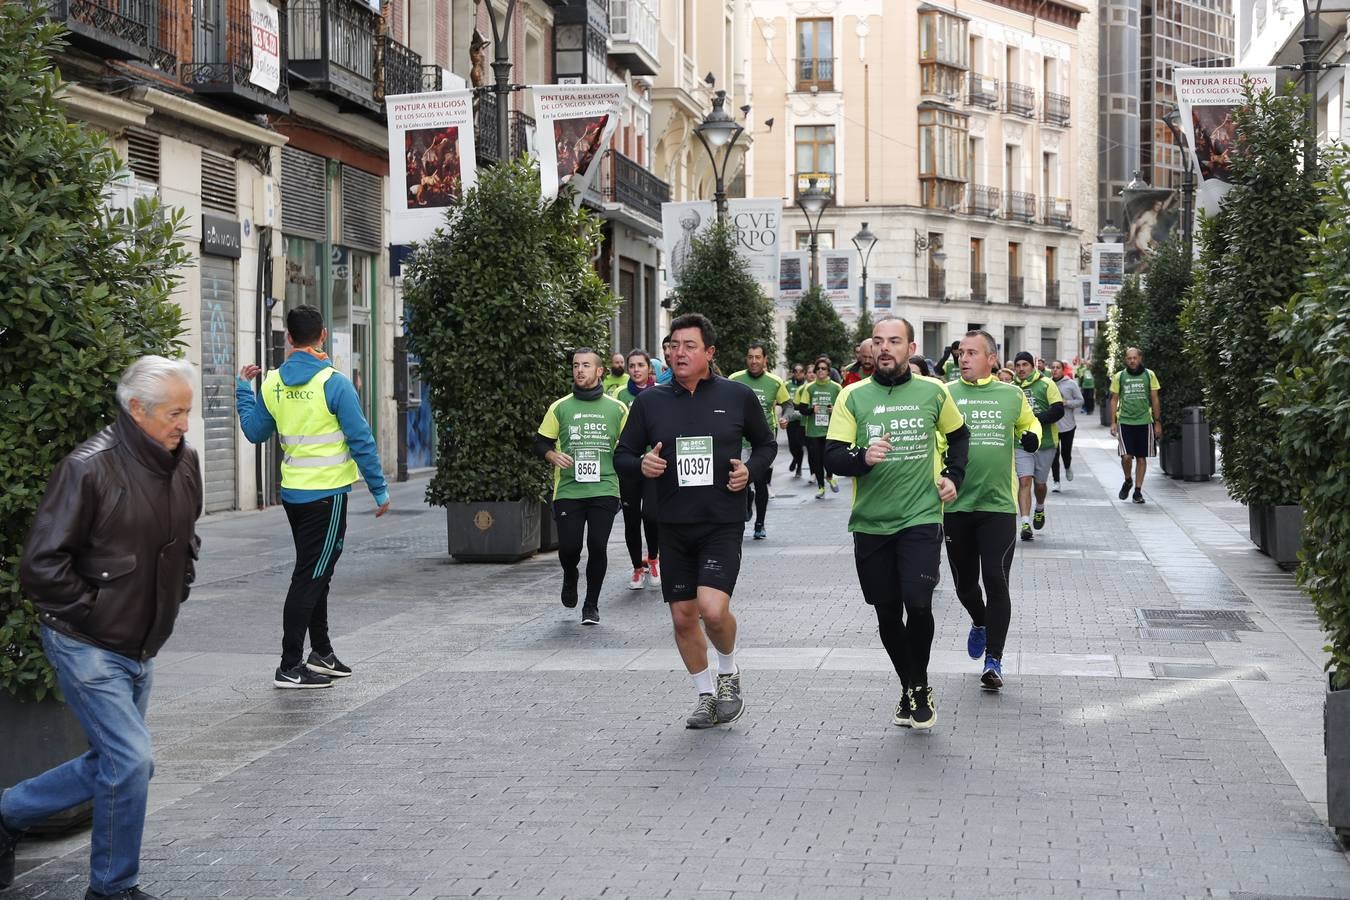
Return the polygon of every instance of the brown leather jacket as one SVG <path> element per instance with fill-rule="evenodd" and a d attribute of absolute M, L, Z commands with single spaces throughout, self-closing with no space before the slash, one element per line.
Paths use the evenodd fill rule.
<path fill-rule="evenodd" d="M 196 452 L 184 442 L 172 454 L 154 441 L 124 412 L 113 424 L 76 448 L 56 466 L 38 510 L 20 568 L 21 585 L 37 609 L 42 623 L 74 638 L 135 659 L 151 659 L 170 637 L 180 604 L 187 598 L 200 543 L 194 527 L 203 507 L 203 490 Z"/>

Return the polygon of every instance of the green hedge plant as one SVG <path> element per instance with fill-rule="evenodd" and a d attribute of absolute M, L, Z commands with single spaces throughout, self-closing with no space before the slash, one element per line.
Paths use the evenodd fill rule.
<path fill-rule="evenodd" d="M 589 261 L 600 244 L 599 223 L 587 212 L 575 208 L 570 191 L 551 202 L 542 201 L 537 168 L 525 156 L 480 171 L 478 183 L 448 215 L 446 225 L 416 249 L 405 271 L 404 303 L 410 351 L 420 355 L 422 380 L 428 386 L 438 444 L 437 468 L 425 494 L 429 503 L 547 500 L 551 484 L 551 468 L 531 452 L 530 446 L 547 406 L 570 389 L 571 353 L 577 346 L 591 346 L 604 354 L 616 301 Z"/>
<path fill-rule="evenodd" d="M 54 674 L 42 654 L 35 612 L 20 590 L 17 573 L 25 541 L 52 469 L 63 456 L 116 417 L 115 383 L 134 358 L 147 354 L 175 355 L 183 329 L 181 311 L 170 297 L 187 256 L 176 234 L 183 214 L 162 210 L 155 200 L 138 200 L 130 210 L 110 211 L 105 197 L 122 167 L 99 133 L 67 120 L 59 96 L 64 86 L 51 60 L 63 46 L 60 27 L 44 21 L 39 10 L 26 3 L 0 3 L 0 182 L 0 449 L 0 628 L 0 689 L 23 699 L 42 699 L 56 691 Z"/>
<path fill-rule="evenodd" d="M 1109 310 L 1106 323 L 1109 363 L 1112 374 L 1124 368 L 1124 356 L 1126 349 L 1141 344 L 1142 330 L 1147 306 L 1147 302 L 1138 277 L 1129 275 Z"/>
<path fill-rule="evenodd" d="M 1280 352 L 1263 399 L 1263 414 L 1278 426 L 1278 445 L 1288 475 L 1301 489 L 1304 536 L 1298 579 L 1309 595 L 1330 641 L 1328 667 L 1333 689 L 1350 688 L 1350 401 L 1350 324 L 1350 200 L 1350 159 L 1344 146 L 1331 155 L 1330 178 L 1322 186 L 1326 216 L 1303 244 L 1310 260 L 1310 273 L 1299 293 L 1272 313 L 1268 324 Z"/>
<path fill-rule="evenodd" d="M 758 340 L 765 342 L 768 363 L 771 368 L 776 360 L 773 302 L 763 291 L 751 273 L 746 260 L 740 253 L 737 232 L 727 221 L 716 221 L 706 230 L 694 235 L 691 253 L 674 288 L 672 316 L 699 312 L 711 320 L 716 330 L 719 367 L 724 375 L 741 368 L 749 343 Z"/>
<path fill-rule="evenodd" d="M 1203 385 L 1195 369 L 1186 359 L 1180 322 L 1183 304 L 1190 281 L 1191 260 L 1184 241 L 1175 236 L 1156 249 L 1151 261 L 1144 291 L 1145 307 L 1139 337 L 1146 367 L 1156 374 L 1161 385 L 1160 396 L 1164 441 L 1180 440 L 1183 407 L 1199 405 L 1203 402 Z"/>
<path fill-rule="evenodd" d="M 804 292 L 787 324 L 787 355 L 790 363 L 809 363 L 822 355 L 828 356 L 839 368 L 853 361 L 853 346 L 847 329 L 821 287 L 817 285 Z"/>

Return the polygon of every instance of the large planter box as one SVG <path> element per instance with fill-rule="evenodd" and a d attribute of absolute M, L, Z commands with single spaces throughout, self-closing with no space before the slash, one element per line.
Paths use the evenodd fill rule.
<path fill-rule="evenodd" d="M 67 706 L 56 699 L 20 702 L 7 693 L 0 691 L 0 748 L 0 784 L 7 787 L 42 773 L 79 756 L 90 749 L 83 730 Z M 61 833 L 83 825 L 92 817 L 92 804 L 86 803 L 53 816 L 42 825 L 31 830 L 40 833 Z"/>
<path fill-rule="evenodd" d="M 540 539 L 539 552 L 550 552 L 556 550 L 559 545 L 558 533 L 551 503 L 546 503 L 541 506 L 540 519 Z"/>
<path fill-rule="evenodd" d="M 1290 568 L 1297 566 L 1299 553 L 1302 548 L 1302 511 L 1299 505 L 1266 506 L 1266 524 L 1265 528 L 1266 544 L 1265 552 L 1280 566 Z"/>
<path fill-rule="evenodd" d="M 513 562 L 533 555 L 539 550 L 541 505 L 533 500 L 447 504 L 449 554 L 457 559 L 466 562 Z"/>
<path fill-rule="evenodd" d="M 1182 477 L 1182 443 L 1180 439 L 1172 439 L 1162 443 L 1159 448 L 1160 465 L 1163 472 L 1171 478 L 1178 479 Z"/>
<path fill-rule="evenodd" d="M 1249 528 L 1249 537 L 1262 553 L 1268 553 L 1268 507 L 1261 505 L 1254 504 L 1248 506 Z"/>
<path fill-rule="evenodd" d="M 1331 690 L 1329 683 L 1324 703 L 1324 745 L 1327 768 L 1328 821 L 1343 842 L 1350 845 L 1350 690 Z"/>
<path fill-rule="evenodd" d="M 1109 427 L 1111 423 L 1110 418 L 1110 397 L 1108 393 L 1105 398 L 1105 402 L 1098 405 L 1098 413 L 1099 421 L 1101 425 Z"/>

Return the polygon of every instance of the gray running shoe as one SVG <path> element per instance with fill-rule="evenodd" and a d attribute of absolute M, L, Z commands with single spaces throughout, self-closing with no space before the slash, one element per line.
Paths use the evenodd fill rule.
<path fill-rule="evenodd" d="M 700 694 L 696 708 L 686 721 L 686 728 L 691 729 L 703 729 L 710 728 L 718 724 L 716 698 L 711 694 Z"/>
<path fill-rule="evenodd" d="M 740 673 L 729 675 L 717 675 L 716 709 L 718 724 L 729 724 L 737 720 L 743 713 L 744 705 L 741 695 L 741 683 Z"/>

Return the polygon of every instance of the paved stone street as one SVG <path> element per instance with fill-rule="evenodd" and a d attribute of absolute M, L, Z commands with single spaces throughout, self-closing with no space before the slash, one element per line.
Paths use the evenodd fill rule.
<path fill-rule="evenodd" d="M 898 687 L 856 586 L 846 525 L 848 489 L 821 502 L 778 461 L 767 543 L 747 542 L 737 600 L 748 711 L 739 724 L 705 733 L 683 729 L 693 692 L 675 654 L 660 592 L 626 590 L 627 558 L 616 526 L 600 627 L 586 628 L 557 602 L 558 568 L 552 553 L 514 566 L 457 565 L 445 553 L 444 512 L 421 505 L 422 480 L 396 488 L 394 516 L 375 522 L 368 494 L 358 493 L 331 604 L 337 651 L 357 675 L 325 692 L 287 692 L 270 687 L 292 549 L 281 510 L 207 519 L 200 579 L 157 669 L 151 713 L 159 760 L 145 842 L 142 887 L 165 898 L 248 897 L 757 897 L 1350 897 L 1350 864 L 1324 824 L 1321 639 L 1307 599 L 1246 540 L 1246 514 L 1217 483 L 1183 484 L 1150 472 L 1144 508 L 1114 500 L 1121 476 L 1108 433 L 1094 423 L 1079 425 L 1077 478 L 1049 500 L 1047 529 L 1016 552 L 1013 619 L 1002 694 L 983 693 L 964 647 L 968 621 L 943 574 L 933 667 L 939 724 L 926 734 L 889 725 Z M 85 835 L 24 844 L 16 898 L 80 898 L 88 865 Z"/>

